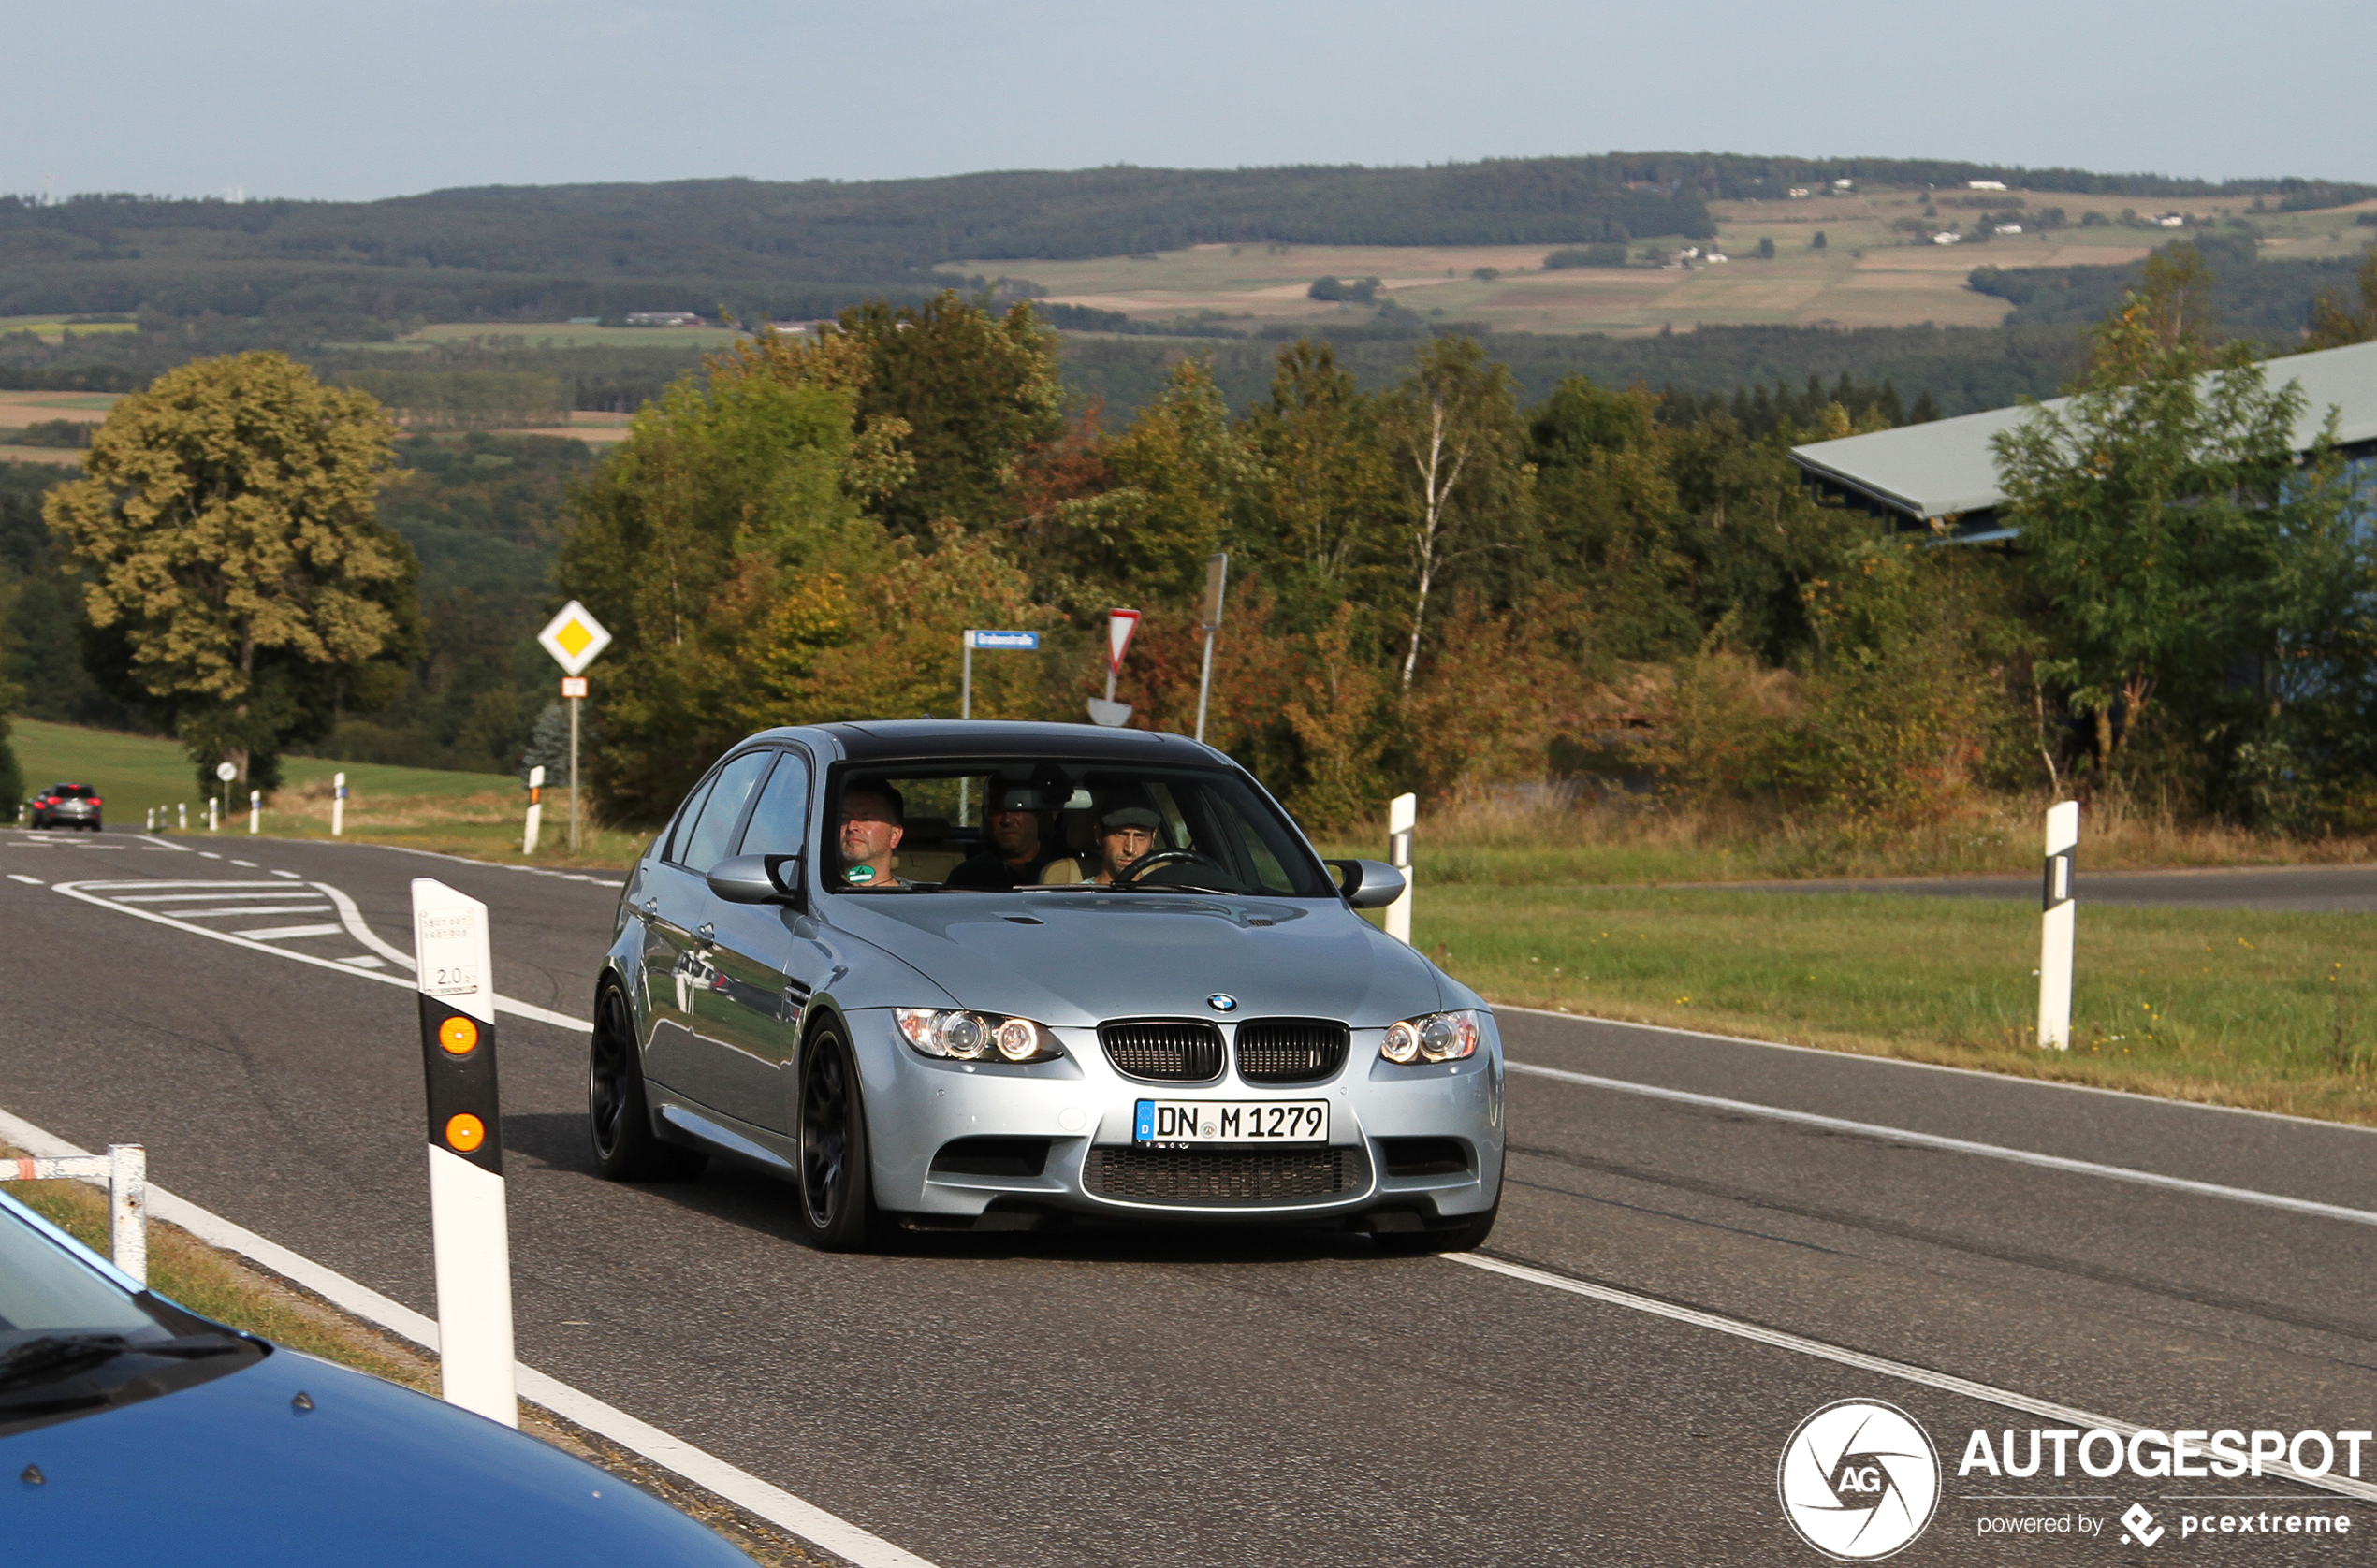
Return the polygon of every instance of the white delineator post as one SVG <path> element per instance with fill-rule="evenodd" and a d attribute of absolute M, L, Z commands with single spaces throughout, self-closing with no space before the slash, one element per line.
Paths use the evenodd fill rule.
<path fill-rule="evenodd" d="M 1383 909 L 1383 926 L 1388 935 L 1409 946 L 1413 897 L 1412 840 L 1416 826 L 1416 794 L 1405 793 L 1391 800 L 1389 811 L 1389 861 L 1404 873 L 1405 884 L 1402 893 Z"/>
<path fill-rule="evenodd" d="M 428 1108 L 428 1142 L 442 1394 L 446 1401 L 509 1426 L 518 1425 L 489 940 L 485 905 L 431 878 L 412 881 L 418 998 Z"/>
<path fill-rule="evenodd" d="M 186 803 L 176 803 L 177 831 L 186 833 L 188 829 L 188 810 Z"/>
<path fill-rule="evenodd" d="M 333 836 L 343 836 L 343 810 L 347 793 L 346 776 L 343 771 L 334 774 L 334 791 L 330 830 Z"/>
<path fill-rule="evenodd" d="M 260 791 L 252 789 L 249 793 L 250 818 L 248 831 L 252 836 L 260 832 Z"/>
<path fill-rule="evenodd" d="M 2052 805 L 2047 816 L 2042 896 L 2043 922 L 2037 1031 L 2038 1048 L 2070 1049 L 2070 1021 L 2075 935 L 2074 856 L 2078 838 L 2079 809 L 2077 801 Z"/>
<path fill-rule="evenodd" d="M 533 855 L 538 848 L 541 831 L 541 793 L 547 770 L 540 764 L 532 767 L 529 776 L 529 803 L 527 806 L 523 840 L 523 855 Z"/>
<path fill-rule="evenodd" d="M 207 801 L 207 832 L 211 833 L 219 832 L 218 801 L 216 797 L 209 797 Z"/>

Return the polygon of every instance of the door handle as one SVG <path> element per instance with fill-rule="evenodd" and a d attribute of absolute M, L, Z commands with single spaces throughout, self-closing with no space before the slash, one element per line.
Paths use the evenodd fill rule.
<path fill-rule="evenodd" d="M 705 943 L 714 942 L 715 937 L 715 928 L 712 922 L 706 922 L 697 928 L 696 935 Z"/>

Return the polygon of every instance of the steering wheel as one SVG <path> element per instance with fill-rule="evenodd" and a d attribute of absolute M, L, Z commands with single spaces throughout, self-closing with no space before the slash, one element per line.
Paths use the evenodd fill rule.
<path fill-rule="evenodd" d="M 1209 857 L 1192 849 L 1175 849 L 1155 851 L 1135 861 L 1116 878 L 1116 886 L 1135 886 L 1146 873 L 1161 865 L 1193 864 L 1210 867 L 1219 873 L 1225 869 Z"/>

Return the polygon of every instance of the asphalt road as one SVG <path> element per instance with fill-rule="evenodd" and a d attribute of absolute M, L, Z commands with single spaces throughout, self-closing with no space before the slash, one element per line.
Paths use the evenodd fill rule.
<path fill-rule="evenodd" d="M 2060 1425 L 1972 1396 L 1441 1259 L 1380 1256 L 1361 1240 L 1164 1233 L 910 1239 L 872 1256 L 819 1256 L 792 1241 L 784 1188 L 723 1169 L 691 1183 L 629 1189 L 594 1179 L 583 1141 L 583 1034 L 505 1016 L 502 1053 L 520 1357 L 947 1568 L 1253 1564 L 1816 1563 L 1777 1505 L 1776 1462 L 1797 1424 L 1830 1401 L 1878 1397 L 1911 1412 L 1942 1449 L 1944 1501 L 1904 1561 L 2370 1561 L 2377 1506 L 2282 1482 L 1958 1476 L 1968 1432 Z M 2377 1227 L 1515 1072 L 1509 1192 L 1490 1256 L 2149 1428 L 2377 1428 Z M 408 878 L 433 874 L 490 905 L 501 993 L 583 1018 L 617 896 L 609 886 L 375 849 L 230 837 L 178 851 L 125 835 L 47 839 L 0 833 L 0 906 L 16 956 L 0 972 L 0 1106 L 87 1146 L 142 1140 L 158 1183 L 424 1312 L 432 1312 L 416 1006 L 409 992 L 337 967 L 382 956 L 349 926 L 332 888 L 383 944 L 409 948 Z M 1513 1062 L 2377 1211 L 2377 1134 L 1675 1033 L 1505 1012 Z M 2348 1516 L 2345 1537 L 2179 1536 L 2180 1493 L 2251 1499 L 2227 1508 Z M 1981 1535 L 1981 1519 L 2034 1516 L 2095 1520 L 2101 1535 Z M 128 911 L 173 909 L 211 929 L 299 932 L 235 947 Z M 2160 1547 L 2122 1544 L 2116 1516 L 2136 1502 L 2157 1516 Z"/>
<path fill-rule="evenodd" d="M 2076 878 L 2079 902 L 2133 907 L 2173 907 L 2306 912 L 2377 913 L 2377 865 L 2309 865 L 2201 868 L 2118 872 L 2087 870 L 2083 864 Z M 2041 893 L 2039 876 L 1989 876 L 1943 878 L 1853 878 L 1702 885 L 1762 891 L 1802 893 L 1877 893 L 1926 896 L 2035 901 Z"/>

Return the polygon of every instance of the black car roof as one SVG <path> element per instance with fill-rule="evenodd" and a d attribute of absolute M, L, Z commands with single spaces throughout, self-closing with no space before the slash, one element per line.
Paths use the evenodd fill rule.
<path fill-rule="evenodd" d="M 1209 763 L 1225 760 L 1202 744 L 1179 735 L 1075 724 L 926 719 L 830 723 L 814 727 L 833 736 L 852 762 L 935 759 L 945 757 L 1015 757 L 1130 763 Z"/>

